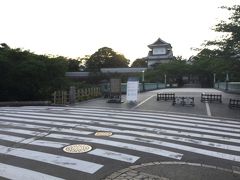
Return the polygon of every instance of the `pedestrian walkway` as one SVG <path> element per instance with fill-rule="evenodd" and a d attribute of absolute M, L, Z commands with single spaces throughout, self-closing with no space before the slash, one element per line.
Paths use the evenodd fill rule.
<path fill-rule="evenodd" d="M 112 174 L 103 180 L 123 180 L 127 179 L 136 180 L 194 180 L 238 180 L 240 177 L 240 173 L 239 168 L 235 167 L 231 169 L 225 169 L 220 167 L 203 164 L 192 163 L 182 162 L 154 162 L 138 165 L 133 166 L 121 170 Z"/>
<path fill-rule="evenodd" d="M 172 178 L 171 174 L 167 173 L 169 169 L 177 169 L 181 165 L 183 173 L 189 169 L 184 167 L 190 164 L 162 164 L 162 162 L 193 162 L 201 165 L 192 167 L 202 168 L 202 160 L 215 167 L 218 163 L 218 168 L 224 166 L 225 170 L 240 167 L 240 121 L 232 119 L 225 119 L 195 116 L 180 115 L 163 113 L 132 110 L 79 107 L 50 107 L 1 107 L 0 110 L 0 177 L 11 179 L 78 179 L 80 178 L 86 180 L 123 178 L 127 176 L 131 178 L 137 178 L 137 176 L 148 179 L 160 178 L 164 180 Z M 84 144 L 92 146 L 92 150 L 81 154 L 67 153 L 63 151 L 64 147 L 73 144 Z M 108 175 L 130 166 L 128 170 L 113 177 Z M 149 169 L 144 166 L 147 162 L 154 162 L 156 161 L 161 164 L 148 164 L 151 168 Z M 226 174 L 235 177 L 239 171 L 233 175 L 228 171 L 220 171 Z M 104 134 L 109 134 L 109 136 L 95 136 L 96 132 Z M 157 173 L 159 169 L 163 170 L 161 175 Z M 18 170 L 17 176 L 13 175 L 16 170 Z M 213 171 L 220 170 L 218 169 L 209 168 Z"/>

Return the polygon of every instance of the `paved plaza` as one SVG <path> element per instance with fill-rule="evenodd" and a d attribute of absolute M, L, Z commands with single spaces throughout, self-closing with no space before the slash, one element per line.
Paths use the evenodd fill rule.
<path fill-rule="evenodd" d="M 232 98 L 236 99 L 240 99 L 240 94 L 232 94 L 223 92 L 215 89 L 199 88 L 173 88 L 171 89 L 165 89 L 150 91 L 139 94 L 137 103 L 133 104 L 129 104 L 126 100 L 125 94 L 122 97 L 124 103 L 118 104 L 106 103 L 106 99 L 102 98 L 97 99 L 79 103 L 77 106 L 82 107 L 84 106 L 89 107 L 113 108 L 121 109 L 151 111 L 160 112 L 164 112 L 178 114 L 184 114 L 196 116 L 205 116 L 214 117 L 229 118 L 240 119 L 240 115 L 239 110 L 233 109 L 228 108 L 229 99 Z M 157 93 L 175 93 L 176 96 L 181 96 L 194 97 L 195 101 L 195 107 L 183 106 L 173 106 L 171 101 L 156 101 Z M 203 103 L 200 101 L 201 97 L 201 93 L 222 94 L 222 103 Z"/>
<path fill-rule="evenodd" d="M 87 180 L 114 179 L 118 180 L 129 179 L 188 180 L 192 179 L 221 180 L 235 180 L 240 179 L 240 109 L 228 109 L 229 98 L 240 98 L 235 94 L 229 94 L 212 89 L 164 89 L 139 94 L 139 100 L 135 103 L 127 103 L 124 95 L 122 104 L 106 103 L 107 99 L 100 98 L 79 103 L 72 106 L 36 106 L 14 107 L 0 107 L 0 158 L 0 179 L 36 180 L 41 179 L 52 179 Z M 195 106 L 172 105 L 171 101 L 156 101 L 156 92 L 173 92 L 180 96 L 191 96 L 195 98 Z M 223 94 L 223 103 L 200 103 L 200 96 L 202 92 L 219 94 Z M 77 148 L 69 152 L 64 151 L 65 147 L 76 144 L 87 145 L 91 147 L 87 152 L 79 153 Z"/>

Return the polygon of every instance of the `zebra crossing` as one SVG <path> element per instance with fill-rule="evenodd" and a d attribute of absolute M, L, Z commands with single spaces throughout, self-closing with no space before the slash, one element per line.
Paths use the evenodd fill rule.
<path fill-rule="evenodd" d="M 207 158 L 208 159 L 218 160 L 236 165 L 240 165 L 240 121 L 232 119 L 226 119 L 203 117 L 192 117 L 185 115 L 165 114 L 165 113 L 124 110 L 78 107 L 0 107 L 0 177 L 8 179 L 76 179 L 76 177 L 83 179 L 100 179 L 107 176 L 111 168 L 116 169 L 123 166 L 129 166 L 134 163 L 138 164 L 149 159 L 161 161 L 167 160 L 180 161 L 186 159 L 190 156 L 195 156 L 201 159 Z M 69 154 L 62 151 L 64 147 L 72 144 L 88 144 L 93 147 L 92 151 L 82 154 Z M 93 135 L 99 131 L 106 131 L 114 133 L 108 137 L 97 137 Z"/>

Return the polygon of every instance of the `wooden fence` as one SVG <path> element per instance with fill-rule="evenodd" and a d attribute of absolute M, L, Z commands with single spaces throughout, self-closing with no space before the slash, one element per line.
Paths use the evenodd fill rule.
<path fill-rule="evenodd" d="M 98 87 L 94 87 L 96 88 L 86 88 L 74 90 L 73 92 L 69 91 L 55 91 L 53 94 L 53 104 L 72 104 L 74 102 L 79 102 L 81 101 L 90 99 L 95 98 L 101 96 L 101 89 Z M 70 101 L 74 98 L 74 100 Z"/>

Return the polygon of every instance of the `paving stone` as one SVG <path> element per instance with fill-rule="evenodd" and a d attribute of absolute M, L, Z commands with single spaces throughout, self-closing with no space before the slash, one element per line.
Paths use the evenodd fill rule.
<path fill-rule="evenodd" d="M 234 173 L 239 174 L 240 174 L 240 167 L 236 166 L 232 166 L 232 169 Z"/>
<path fill-rule="evenodd" d="M 227 169 L 210 165 L 201 164 L 184 162 L 151 162 L 153 163 L 148 163 L 139 165 L 135 165 L 128 168 L 123 169 L 109 176 L 105 179 L 103 180 L 158 180 L 169 180 L 173 178 L 173 180 L 176 180 L 180 177 L 176 177 L 175 178 L 176 174 L 167 174 L 174 177 L 171 178 L 161 177 L 161 173 L 158 172 L 161 170 L 157 168 L 159 168 L 171 171 L 174 170 L 171 168 L 178 168 L 178 167 L 186 172 L 187 173 L 180 178 L 185 178 L 190 179 L 193 175 L 195 179 L 203 178 L 201 171 L 207 174 L 207 178 L 212 180 L 212 176 L 216 177 L 217 170 L 218 171 L 223 174 L 218 176 L 219 179 L 229 179 L 234 180 L 239 179 L 240 169 L 240 167 L 236 166 L 232 166 L 232 169 Z M 153 172 L 155 171 L 154 175 L 149 173 L 149 172 Z M 192 174 L 188 175 L 189 170 Z M 168 175 L 163 175 L 166 176 Z M 206 178 L 205 176 L 203 177 Z"/>
<path fill-rule="evenodd" d="M 127 175 L 130 176 L 136 176 L 138 174 L 135 172 L 129 171 L 131 172 L 127 172 Z"/>

